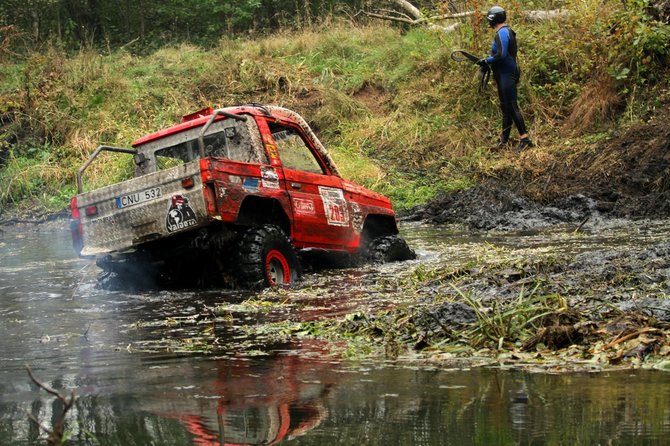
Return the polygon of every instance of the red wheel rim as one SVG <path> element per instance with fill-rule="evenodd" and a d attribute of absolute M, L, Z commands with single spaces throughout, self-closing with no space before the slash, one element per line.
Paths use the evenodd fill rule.
<path fill-rule="evenodd" d="M 289 263 L 283 254 L 278 250 L 272 250 L 266 254 L 265 266 L 266 276 L 270 286 L 283 284 L 289 284 L 291 280 L 291 271 Z"/>

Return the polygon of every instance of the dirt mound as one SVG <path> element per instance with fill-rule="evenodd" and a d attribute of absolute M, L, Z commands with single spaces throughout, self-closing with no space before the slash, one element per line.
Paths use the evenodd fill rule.
<path fill-rule="evenodd" d="M 600 201 L 611 203 L 613 213 L 618 216 L 637 217 L 670 217 L 670 112 L 664 118 L 631 128 L 623 134 L 601 144 L 593 154 L 585 154 L 578 161 L 575 172 L 578 178 L 584 178 L 578 184 L 582 187 L 584 193 Z"/>
<path fill-rule="evenodd" d="M 521 154 L 511 163 L 503 165 L 491 175 L 482 176 L 479 186 L 467 191 L 458 191 L 440 195 L 427 204 L 414 208 L 403 217 L 409 220 L 424 220 L 436 223 L 458 223 L 477 229 L 524 229 L 545 227 L 563 223 L 578 223 L 588 218 L 599 217 L 650 218 L 670 218 L 670 93 L 668 93 L 661 111 L 647 123 L 637 125 L 596 145 L 577 144 L 566 148 L 535 148 Z"/>
<path fill-rule="evenodd" d="M 589 197 L 599 202 L 600 211 L 607 211 L 615 216 L 635 218 L 667 218 L 670 213 L 670 92 L 662 102 L 661 111 L 646 123 L 636 125 L 613 137 L 585 150 L 582 148 L 576 152 L 555 154 L 555 160 L 563 157 L 565 161 L 549 163 L 545 170 L 540 170 L 535 174 L 548 179 L 544 184 L 535 181 L 530 188 L 518 183 L 518 189 L 513 189 L 525 195 L 537 197 L 544 201 L 553 200 L 578 193 Z M 529 174 L 523 171 L 521 177 Z"/>
<path fill-rule="evenodd" d="M 490 185 L 481 185 L 468 190 L 441 194 L 427 204 L 418 206 L 400 217 L 405 220 L 416 221 L 425 221 L 441 224 L 462 224 L 474 229 L 484 230 L 499 229 L 510 229 L 525 230 L 552 226 L 567 223 L 578 224 L 593 213 L 598 212 L 596 202 L 582 195 L 576 195 L 557 201 L 555 205 L 543 206 L 529 199 L 515 194 L 507 189 Z"/>

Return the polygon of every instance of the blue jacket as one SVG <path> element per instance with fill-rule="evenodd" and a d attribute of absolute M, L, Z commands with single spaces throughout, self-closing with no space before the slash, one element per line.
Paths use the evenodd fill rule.
<path fill-rule="evenodd" d="M 492 44 L 491 55 L 486 58 L 487 63 L 491 66 L 494 74 L 517 74 L 517 64 L 516 60 L 517 54 L 517 45 L 515 32 L 505 25 L 497 31 Z"/>

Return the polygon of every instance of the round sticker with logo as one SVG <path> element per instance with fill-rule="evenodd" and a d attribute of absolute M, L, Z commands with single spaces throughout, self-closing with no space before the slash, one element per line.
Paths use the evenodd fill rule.
<path fill-rule="evenodd" d="M 171 197 L 166 218 L 166 228 L 169 233 L 185 229 L 197 225 L 197 216 L 191 207 L 187 198 L 180 194 L 176 194 Z"/>

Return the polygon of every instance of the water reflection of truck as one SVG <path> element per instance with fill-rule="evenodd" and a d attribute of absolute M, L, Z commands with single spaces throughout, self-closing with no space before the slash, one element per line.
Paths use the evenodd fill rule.
<path fill-rule="evenodd" d="M 295 282 L 300 270 L 300 258 L 295 251 L 321 251 L 350 254 L 380 262 L 413 258 L 414 254 L 398 233 L 395 215 L 389 199 L 342 178 L 331 158 L 303 118 L 293 111 L 281 107 L 253 105 L 214 110 L 206 109 L 183 118 L 180 124 L 140 138 L 129 148 L 100 146 L 78 172 L 78 194 L 71 200 L 73 241 L 80 256 L 95 259 L 108 277 L 116 276 L 127 282 L 150 279 L 197 283 L 203 277 L 217 277 L 224 282 L 252 288 Z M 96 157 L 106 150 L 133 155 L 135 178 L 84 193 L 82 174 Z"/>
<path fill-rule="evenodd" d="M 188 390 L 199 394 L 186 396 L 177 391 L 172 401 L 163 399 L 149 410 L 163 417 L 178 420 L 192 436 L 192 444 L 197 446 L 274 444 L 298 436 L 319 425 L 327 413 L 324 400 L 332 389 L 334 381 L 332 363 L 302 359 L 295 355 L 277 355 L 258 362 L 247 360 L 221 360 L 216 362 L 217 375 L 214 381 Z"/>

